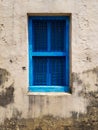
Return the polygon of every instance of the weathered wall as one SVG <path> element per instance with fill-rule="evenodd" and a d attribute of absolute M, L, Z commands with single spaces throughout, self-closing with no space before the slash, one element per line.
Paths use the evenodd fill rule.
<path fill-rule="evenodd" d="M 9 130 L 10 128 L 15 127 L 14 129 L 22 129 L 22 125 L 24 126 L 23 129 L 30 130 L 30 124 L 32 129 L 40 130 L 44 130 L 47 128 L 52 129 L 57 129 L 65 130 L 70 129 L 74 130 L 82 129 L 97 130 L 98 122 L 98 109 L 97 111 L 98 103 L 98 50 L 98 0 L 9 0 L 0 0 L 0 122 L 3 122 L 5 120 L 4 130 L 9 126 Z M 71 52 L 72 60 L 71 58 L 72 69 L 71 76 L 72 90 L 72 94 L 42 94 L 44 95 L 38 94 L 28 94 L 28 27 L 27 14 L 40 13 L 72 13 L 71 42 Z M 50 124 L 46 123 L 47 125 L 45 127 L 43 123 L 39 129 L 39 123 L 42 120 L 47 123 L 50 119 Z M 34 118 L 36 117 L 39 119 L 31 120 L 28 118 Z M 55 122 L 53 126 L 51 126 L 51 121 Z M 23 121 L 27 126 L 22 123 L 20 125 L 18 124 Z M 11 125 L 10 119 L 14 121 Z M 31 122 L 35 123 L 35 125 L 31 125 Z M 88 126 L 92 123 L 92 128 Z M 58 126 L 54 127 L 57 122 Z M 39 117 L 44 117 L 40 120 Z M 61 118 L 64 118 L 64 123 Z M 3 129 L 3 125 L 0 129 Z M 45 116 L 50 116 L 44 118 Z M 16 120 L 19 119 L 19 122 Z M 67 125 L 65 122 L 68 122 Z M 9 125 L 6 124 L 9 123 Z"/>

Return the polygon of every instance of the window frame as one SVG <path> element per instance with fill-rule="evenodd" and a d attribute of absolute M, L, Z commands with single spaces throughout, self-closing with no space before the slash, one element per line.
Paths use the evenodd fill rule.
<path fill-rule="evenodd" d="M 29 16 L 28 19 L 28 33 L 29 45 L 28 49 L 29 55 L 29 92 L 70 92 L 70 53 L 69 55 L 70 51 L 70 44 L 69 39 L 70 41 L 69 37 L 70 39 L 69 35 L 70 27 L 70 16 Z M 44 53 L 40 52 L 41 53 L 37 52 L 33 52 L 32 49 L 34 36 L 33 33 L 32 29 L 33 31 L 33 26 L 32 21 L 34 20 L 65 20 L 66 22 L 65 26 L 66 24 L 65 30 L 66 34 L 65 38 L 66 36 L 66 48 L 65 52 L 57 52 L 59 53 L 55 52 L 57 53 L 51 52 L 42 52 Z M 64 86 L 46 86 L 48 85 L 44 86 L 40 85 L 41 86 L 36 86 L 32 85 L 33 79 L 33 70 L 32 57 L 34 56 L 38 56 L 36 55 L 41 56 L 54 56 L 52 55 L 56 56 L 60 55 L 61 56 L 65 56 L 66 58 L 66 63 L 65 61 L 66 66 L 65 71 L 66 69 L 66 77 L 65 82 L 66 80 L 66 85 Z"/>

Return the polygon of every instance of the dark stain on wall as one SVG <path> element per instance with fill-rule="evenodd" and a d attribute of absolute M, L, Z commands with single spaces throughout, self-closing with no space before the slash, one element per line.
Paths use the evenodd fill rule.
<path fill-rule="evenodd" d="M 10 63 L 13 63 L 13 60 L 10 59 L 10 61 L 9 59 Z"/>
<path fill-rule="evenodd" d="M 13 120 L 15 118 L 16 119 L 20 119 L 22 115 L 22 111 L 20 111 L 16 108 L 13 109 L 13 115 L 12 113 Z"/>
<path fill-rule="evenodd" d="M 22 70 L 26 70 L 26 67 L 24 66 L 23 65 Z"/>
<path fill-rule="evenodd" d="M 40 127 L 36 127 L 35 130 L 41 130 L 43 129 L 39 126 Z"/>
<path fill-rule="evenodd" d="M 77 113 L 75 117 L 75 114 L 72 114 L 72 119 L 74 116 L 73 124 L 77 126 L 75 127 L 78 128 L 80 130 L 97 130 L 98 128 L 98 91 L 95 92 L 91 92 L 87 93 L 85 91 L 85 98 L 89 99 L 89 104 L 87 108 L 87 113 L 85 114 L 79 114 L 79 116 L 77 119 Z M 84 96 L 84 95 L 82 92 L 83 96 Z"/>
<path fill-rule="evenodd" d="M 8 76 L 11 74 L 9 72 L 4 69 L 1 69 L 0 67 L 0 85 L 1 85 L 7 81 L 8 81 Z"/>
<path fill-rule="evenodd" d="M 5 106 L 13 102 L 14 100 L 14 90 L 13 83 L 10 83 L 10 85 L 5 84 L 7 85 L 4 84 L 7 83 L 10 77 L 10 74 L 7 70 L 3 69 L 0 68 L 0 106 L 5 107 L 7 107 Z"/>
<path fill-rule="evenodd" d="M 75 82 L 76 84 L 82 86 L 83 85 L 83 81 L 80 79 L 80 75 L 77 73 L 73 72 L 71 78 L 72 76 L 72 80 L 71 83 L 72 81 L 71 85 L 72 83 L 72 87 Z M 75 93 L 75 88 L 73 86 L 71 89 L 71 93 Z"/>
<path fill-rule="evenodd" d="M 37 118 L 23 119 L 23 118 L 18 119 L 17 116 L 15 119 L 15 117 L 11 119 L 6 119 L 4 122 L 4 124 L 0 125 L 0 130 L 7 130 L 7 129 L 11 130 L 15 129 L 14 130 L 20 129 L 18 130 L 98 130 L 98 90 L 97 92 L 93 92 L 85 93 L 85 97 L 88 98 L 89 98 L 90 102 L 88 107 L 87 108 L 87 113 L 83 114 L 80 114 L 76 112 L 72 112 L 72 116 L 70 118 L 66 118 L 66 119 L 58 117 L 54 117 L 50 115 L 45 116 Z"/>
<path fill-rule="evenodd" d="M 94 67 L 96 68 L 85 70 L 87 71 L 83 71 L 83 73 L 87 73 L 92 72 L 96 74 L 98 78 L 98 66 Z"/>
<path fill-rule="evenodd" d="M 77 84 L 81 84 L 82 89 L 83 87 L 82 91 L 79 91 L 79 96 L 81 96 L 89 100 L 89 105 L 87 107 L 87 112 L 83 114 L 79 113 L 78 113 L 74 111 L 71 112 L 72 116 L 69 118 L 54 117 L 50 115 L 48 115 L 41 117 L 37 118 L 33 118 L 25 119 L 20 116 L 20 120 L 18 117 L 17 119 L 17 113 L 13 118 L 9 119 L 6 119 L 4 122 L 4 124 L 0 125 L 0 130 L 8 130 L 6 129 L 13 130 L 32 130 L 98 130 L 98 91 L 94 92 L 95 91 L 91 92 L 85 91 L 85 86 L 83 82 L 80 78 L 79 75 L 80 74 L 73 73 L 73 82 L 77 82 Z M 29 96 L 29 114 L 32 113 L 33 109 L 33 108 L 32 104 L 36 104 L 37 101 L 39 104 L 38 108 L 39 107 L 42 107 L 40 103 L 40 98 L 42 97 L 35 97 L 38 95 L 32 95 L 34 96 Z M 97 69 L 93 69 L 95 70 L 91 70 L 89 71 L 97 74 Z M 47 105 L 49 102 L 47 97 L 47 99 Z M 86 73 L 90 72 L 88 71 L 89 72 L 84 72 Z M 43 100 L 44 102 L 44 99 Z"/>
<path fill-rule="evenodd" d="M 32 95 L 30 96 L 29 94 L 29 108 L 28 109 L 29 117 L 33 116 L 32 115 L 32 113 L 31 115 L 32 111 L 36 111 L 34 107 L 32 106 L 38 106 L 36 107 L 41 108 L 39 110 L 40 114 L 42 114 L 44 103 L 44 101 L 46 97 L 42 95 Z"/>
<path fill-rule="evenodd" d="M 5 91 L 2 91 L 0 94 L 0 106 L 7 107 L 5 106 L 13 102 L 14 100 L 14 90 L 13 83 L 12 85 L 5 89 Z"/>
<path fill-rule="evenodd" d="M 74 72 L 72 74 L 72 82 L 76 82 L 78 84 L 82 84 L 83 83 L 81 79 L 79 78 L 79 74 Z"/>

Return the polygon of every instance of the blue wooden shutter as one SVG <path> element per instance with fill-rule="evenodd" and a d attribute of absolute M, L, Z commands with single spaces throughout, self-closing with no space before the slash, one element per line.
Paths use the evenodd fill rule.
<path fill-rule="evenodd" d="M 35 17 L 29 17 L 29 44 L 29 72 L 30 84 L 29 91 L 38 92 L 65 92 L 69 91 L 69 17 L 64 17 L 50 16 L 44 17 L 46 16 L 37 16 L 39 17 L 33 16 Z"/>

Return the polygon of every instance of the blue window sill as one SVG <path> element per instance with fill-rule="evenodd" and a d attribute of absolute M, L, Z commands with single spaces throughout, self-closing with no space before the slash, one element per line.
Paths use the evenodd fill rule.
<path fill-rule="evenodd" d="M 70 88 L 67 86 L 30 86 L 29 88 L 29 92 L 70 92 Z"/>

